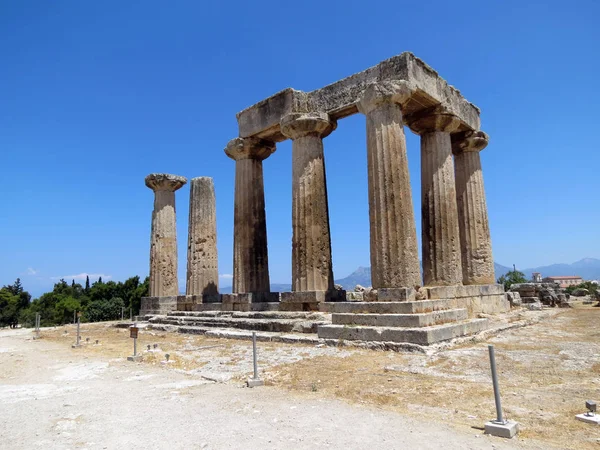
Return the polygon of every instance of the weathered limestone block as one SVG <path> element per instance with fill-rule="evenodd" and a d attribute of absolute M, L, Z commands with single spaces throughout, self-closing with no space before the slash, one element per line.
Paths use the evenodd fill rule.
<path fill-rule="evenodd" d="M 412 93 L 406 82 L 384 82 L 368 85 L 358 103 L 358 109 L 366 116 L 367 140 L 371 264 L 372 284 L 374 288 L 413 287 L 421 284 L 416 231 L 413 210 L 403 119 L 401 105 L 406 103 Z"/>
<path fill-rule="evenodd" d="M 190 199 L 188 245 L 187 274 L 186 295 L 218 295 L 218 268 L 216 214 L 215 193 L 213 179 L 209 177 L 198 177 L 191 180 L 190 191 Z"/>
<path fill-rule="evenodd" d="M 281 122 L 281 132 L 293 140 L 292 148 L 293 168 L 292 191 L 293 196 L 292 213 L 293 238 L 292 243 L 292 291 L 329 291 L 333 289 L 333 277 L 329 218 L 324 156 L 322 139 L 335 129 L 336 124 L 328 119 L 327 115 L 318 113 L 310 114 L 294 114 L 284 117 Z"/>
<path fill-rule="evenodd" d="M 268 262 L 267 238 L 262 160 L 271 155 L 275 150 L 275 144 L 265 140 L 249 138 L 245 139 L 237 138 L 230 141 L 224 153 L 236 161 L 234 229 L 233 293 L 270 292 L 270 286 Z"/>
<path fill-rule="evenodd" d="M 145 179 L 146 186 L 152 189 L 155 195 L 151 231 L 150 264 L 150 297 L 175 296 L 179 294 L 177 271 L 177 250 L 176 227 L 175 192 L 188 182 L 185 177 L 168 174 L 161 174 L 156 173 L 148 175 Z"/>
<path fill-rule="evenodd" d="M 455 116 L 436 109 L 410 119 L 409 124 L 412 130 L 421 135 L 421 173 L 422 195 L 422 243 L 424 286 L 459 285 L 462 281 L 462 270 L 458 216 L 455 180 L 450 133 L 458 129 L 459 123 Z"/>
<path fill-rule="evenodd" d="M 463 284 L 491 284 L 495 282 L 494 266 L 488 217 L 480 156 L 479 152 L 487 146 L 488 136 L 482 131 L 469 131 L 452 135 L 452 145 L 454 156 L 455 174 L 463 275 Z"/>
<path fill-rule="evenodd" d="M 142 297 L 141 301 L 140 316 L 151 315 L 165 315 L 177 310 L 177 296 L 154 296 L 150 297 Z"/>
<path fill-rule="evenodd" d="M 520 307 L 522 303 L 521 295 L 517 292 L 512 292 L 510 291 L 506 293 L 508 299 L 511 305 L 511 307 Z"/>

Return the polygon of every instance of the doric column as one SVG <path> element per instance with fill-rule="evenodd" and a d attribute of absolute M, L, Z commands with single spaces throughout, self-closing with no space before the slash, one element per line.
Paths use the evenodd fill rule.
<path fill-rule="evenodd" d="M 154 207 L 152 215 L 150 261 L 150 297 L 175 296 L 179 295 L 177 271 L 177 250 L 176 227 L 175 192 L 188 182 L 185 177 L 168 174 L 155 174 L 148 175 L 145 179 L 145 185 L 155 192 Z"/>
<path fill-rule="evenodd" d="M 225 149 L 225 153 L 236 162 L 234 218 L 234 228 L 233 293 L 253 293 L 270 292 L 264 189 L 262 161 L 275 151 L 275 143 L 255 138 L 237 138 L 230 141 Z"/>
<path fill-rule="evenodd" d="M 192 179 L 190 185 L 190 196 L 189 219 L 187 273 L 186 295 L 213 295 L 218 294 L 218 267 L 217 244 L 216 215 L 215 195 L 213 179 L 209 177 L 198 177 Z"/>
<path fill-rule="evenodd" d="M 412 92 L 405 83 L 389 82 L 369 85 L 357 105 L 361 113 L 366 114 L 369 205 L 371 272 L 372 284 L 373 288 L 402 287 L 413 287 L 421 285 L 421 281 L 415 222 L 414 217 L 403 120 L 401 105 L 408 100 Z"/>
<path fill-rule="evenodd" d="M 331 121 L 327 114 L 319 113 L 309 114 L 289 114 L 281 120 L 281 132 L 287 137 L 293 139 L 292 150 L 293 165 L 292 184 L 293 201 L 292 206 L 292 225 L 293 229 L 292 252 L 292 291 L 327 291 L 333 289 L 333 274 L 326 180 L 323 147 L 323 140 L 336 126 L 335 122 Z"/>
<path fill-rule="evenodd" d="M 421 136 L 421 173 L 422 195 L 422 250 L 424 286 L 443 286 L 460 285 L 462 281 L 460 242 L 454 168 L 450 133 L 456 130 L 460 124 L 457 117 L 435 110 L 410 121 L 410 128 Z"/>
<path fill-rule="evenodd" d="M 481 131 L 468 131 L 452 135 L 452 147 L 454 156 L 457 201 L 459 221 L 463 279 L 464 285 L 495 284 L 494 266 L 488 217 L 480 157 L 479 152 L 488 145 L 488 135 Z"/>

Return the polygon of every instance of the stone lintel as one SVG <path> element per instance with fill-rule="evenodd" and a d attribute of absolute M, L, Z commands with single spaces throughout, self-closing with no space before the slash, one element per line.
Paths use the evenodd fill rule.
<path fill-rule="evenodd" d="M 414 288 L 400 287 L 402 288 L 381 288 L 377 289 L 377 302 L 387 302 L 410 301 L 414 301 L 416 298 L 416 292 Z"/>
<path fill-rule="evenodd" d="M 230 158 L 236 160 L 249 159 L 264 160 L 277 150 L 274 142 L 262 139 L 250 137 L 251 138 L 235 138 L 229 141 L 224 151 Z"/>
<path fill-rule="evenodd" d="M 153 173 L 146 176 L 145 181 L 146 186 L 155 191 L 162 190 L 173 191 L 173 192 L 177 190 L 187 183 L 187 178 L 181 176 L 163 173 Z"/>
<path fill-rule="evenodd" d="M 493 284 L 489 285 L 478 285 L 456 286 L 444 286 L 426 287 L 424 288 L 427 293 L 427 299 L 450 299 L 464 297 L 489 296 L 492 295 L 504 294 L 504 289 L 503 285 L 497 284 Z"/>
<path fill-rule="evenodd" d="M 452 150 L 455 155 L 465 152 L 478 152 L 484 149 L 488 145 L 489 137 L 485 132 L 481 131 L 464 131 L 457 133 L 451 135 Z"/>
<path fill-rule="evenodd" d="M 410 52 L 406 52 L 382 62 L 375 66 L 314 91 L 306 92 L 288 88 L 244 110 L 237 114 L 240 137 L 257 137 L 280 143 L 287 138 L 280 131 L 280 121 L 286 115 L 292 113 L 306 113 L 312 111 L 326 112 L 333 121 L 358 113 L 357 103 L 368 86 L 377 83 L 391 81 L 405 81 L 414 92 L 403 106 L 403 113 L 409 114 L 441 104 L 449 113 L 454 115 L 460 120 L 459 131 L 476 130 L 480 128 L 480 110 L 474 105 L 466 100 L 457 89 L 450 85 L 429 66 Z"/>

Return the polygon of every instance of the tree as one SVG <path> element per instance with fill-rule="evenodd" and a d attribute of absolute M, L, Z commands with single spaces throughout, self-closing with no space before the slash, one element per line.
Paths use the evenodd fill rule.
<path fill-rule="evenodd" d="M 122 309 L 124 307 L 124 303 L 122 299 L 118 297 L 114 297 L 107 301 L 97 301 L 90 303 L 85 313 L 85 317 L 87 320 L 92 322 L 101 321 L 115 320 L 120 318 Z"/>
<path fill-rule="evenodd" d="M 20 299 L 18 295 L 14 295 L 10 290 L 4 287 L 0 291 L 0 326 L 9 326 L 14 329 L 18 323 L 19 307 L 19 301 Z"/>
<path fill-rule="evenodd" d="M 510 271 L 504 275 L 501 276 L 497 281 L 498 284 L 503 284 L 505 291 L 508 291 L 513 284 L 526 283 L 527 281 L 525 274 L 515 269 L 512 271 Z"/>
<path fill-rule="evenodd" d="M 89 276 L 86 275 L 85 291 L 86 295 L 88 294 L 90 289 L 90 285 Z"/>
<path fill-rule="evenodd" d="M 102 284 L 103 283 L 101 275 L 98 280 L 98 284 Z"/>

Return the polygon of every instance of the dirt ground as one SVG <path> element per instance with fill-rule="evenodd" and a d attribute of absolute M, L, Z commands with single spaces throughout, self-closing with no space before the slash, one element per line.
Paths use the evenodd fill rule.
<path fill-rule="evenodd" d="M 75 326 L 43 330 L 41 339 L 33 340 L 31 330 L 0 330 L 0 448 L 122 448 L 133 446 L 144 448 L 318 448 L 599 448 L 600 428 L 576 421 L 573 415 L 583 412 L 585 399 L 599 400 L 600 342 L 600 308 L 585 307 L 556 311 L 535 325 L 509 330 L 487 340 L 450 347 L 430 355 L 373 351 L 346 347 L 341 348 L 259 342 L 259 366 L 267 387 L 251 389 L 241 387 L 252 371 L 251 342 L 142 330 L 137 344 L 144 362 L 135 363 L 124 360 L 133 351 L 128 331 L 106 323 L 82 325 L 83 348 L 73 349 Z M 495 346 L 505 416 L 522 424 L 519 437 L 509 441 L 484 435 L 481 428 L 495 413 L 487 350 L 488 342 Z"/>

